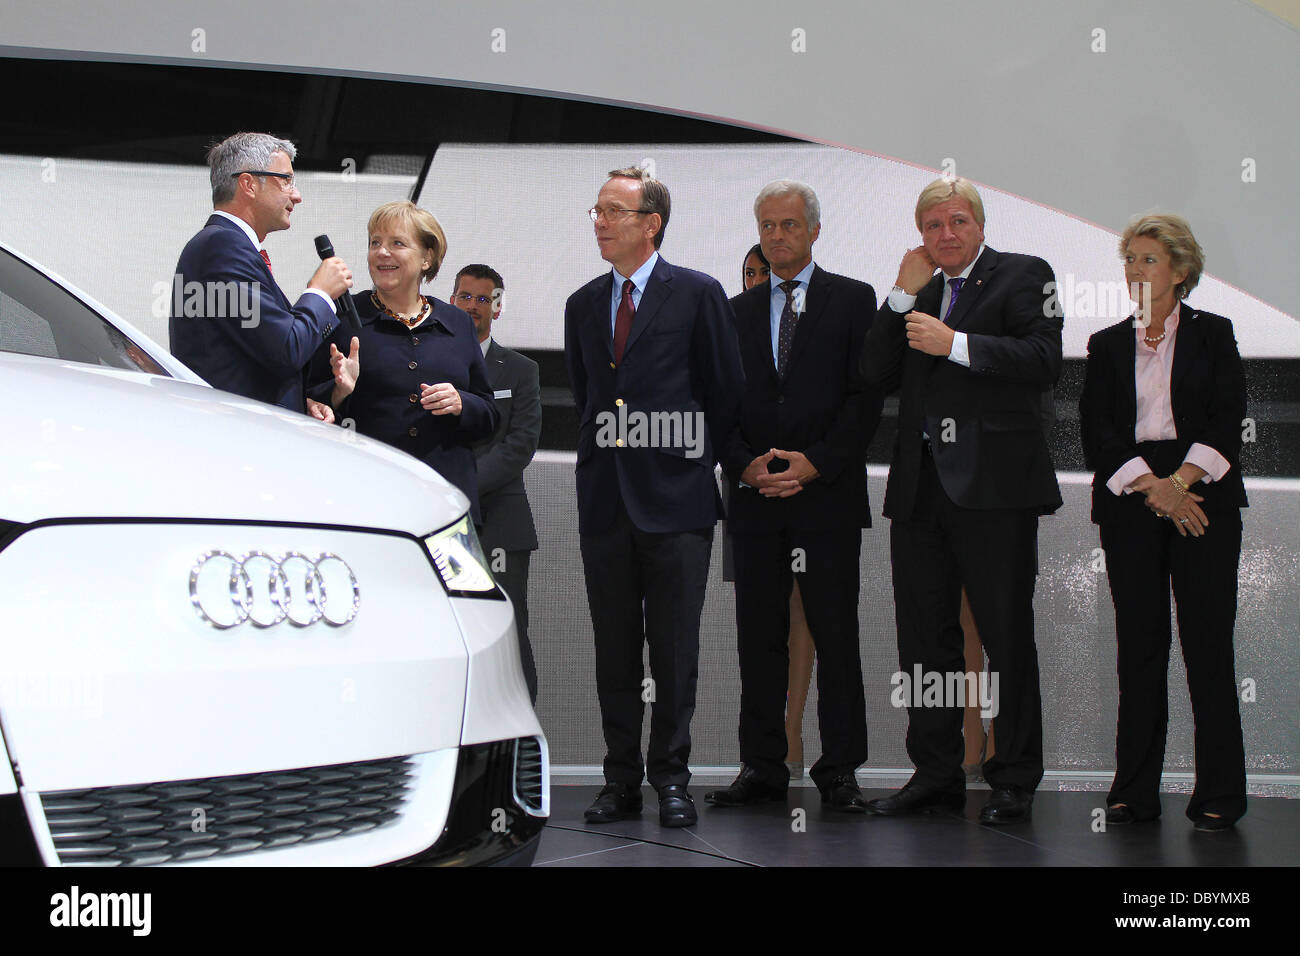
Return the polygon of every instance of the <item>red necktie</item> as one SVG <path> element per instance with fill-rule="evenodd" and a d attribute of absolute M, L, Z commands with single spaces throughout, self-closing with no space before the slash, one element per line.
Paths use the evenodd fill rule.
<path fill-rule="evenodd" d="M 259 252 L 266 265 L 269 272 L 273 272 L 269 255 L 265 249 L 259 249 Z"/>
<path fill-rule="evenodd" d="M 614 355 L 616 364 L 621 362 L 624 350 L 630 331 L 635 311 L 632 295 L 634 283 L 629 279 L 624 282 L 622 289 L 622 296 L 617 310 L 614 337 Z"/>

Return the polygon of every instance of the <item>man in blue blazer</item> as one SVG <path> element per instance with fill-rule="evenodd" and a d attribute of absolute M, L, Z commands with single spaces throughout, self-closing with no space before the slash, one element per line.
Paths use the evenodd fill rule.
<path fill-rule="evenodd" d="M 698 815 L 686 788 L 698 658 L 698 634 L 714 528 L 722 509 L 713 466 L 737 422 L 744 381 L 731 307 L 716 279 L 669 264 L 657 255 L 671 210 L 668 188 L 636 167 L 612 171 L 591 212 L 600 254 L 614 269 L 577 290 L 565 303 L 565 356 L 580 423 L 576 471 L 580 540 L 595 640 L 597 688 L 607 749 L 604 765 L 606 785 L 586 813 L 588 823 L 612 822 L 640 812 L 643 776 L 658 790 L 661 825 L 680 827 L 695 824 Z M 644 762 L 640 747 L 644 702 L 653 705 L 650 736 Z M 648 642 L 652 681 L 643 682 L 642 647 Z"/>
<path fill-rule="evenodd" d="M 336 256 L 323 261 L 297 303 L 291 303 L 273 279 L 269 257 L 261 247 L 268 233 L 289 228 L 293 208 L 303 200 L 295 185 L 292 164 L 297 149 L 292 142 L 261 133 L 237 133 L 212 148 L 208 154 L 214 211 L 202 230 L 187 243 L 179 259 L 174 280 L 169 335 L 171 352 L 217 388 L 301 412 L 311 409 L 313 415 L 328 421 L 334 417 L 327 406 L 308 401 L 304 388 L 304 368 L 338 323 L 333 300 L 346 293 L 352 277 L 345 263 Z"/>

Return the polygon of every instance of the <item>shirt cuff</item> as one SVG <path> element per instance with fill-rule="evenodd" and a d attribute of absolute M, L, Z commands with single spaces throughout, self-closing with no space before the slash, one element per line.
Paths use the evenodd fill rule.
<path fill-rule="evenodd" d="M 1111 493 L 1117 495 L 1133 493 L 1127 486 L 1139 477 L 1153 471 L 1141 456 L 1131 459 L 1119 468 L 1106 483 L 1106 486 Z"/>
<path fill-rule="evenodd" d="M 313 288 L 308 288 L 304 292 L 317 295 L 324 299 L 330 306 L 332 311 L 337 315 L 337 307 L 335 301 L 328 296 L 328 294 L 319 289 Z"/>
<path fill-rule="evenodd" d="M 951 361 L 968 368 L 971 366 L 968 350 L 967 335 L 963 332 L 955 332 L 950 353 L 948 357 Z"/>
<path fill-rule="evenodd" d="M 892 310 L 900 314 L 905 314 L 913 310 L 917 297 L 914 295 L 910 295 L 898 289 L 893 289 L 886 300 Z"/>
<path fill-rule="evenodd" d="M 1219 452 L 1207 445 L 1200 443 L 1193 443 L 1183 461 L 1200 467 L 1207 473 L 1200 481 L 1207 483 L 1221 480 L 1230 469 L 1231 465 Z"/>

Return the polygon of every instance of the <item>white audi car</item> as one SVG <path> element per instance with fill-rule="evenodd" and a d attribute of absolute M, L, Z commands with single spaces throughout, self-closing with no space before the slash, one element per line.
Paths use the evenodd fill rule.
<path fill-rule="evenodd" d="M 0 461 L 0 818 L 0 865 L 245 865 L 530 863 L 549 810 L 546 745 L 522 677 L 510 603 L 491 579 L 461 493 L 416 459 L 342 428 L 212 389 L 155 343 L 64 282 L 0 244 L 0 407 L 4 408 Z"/>

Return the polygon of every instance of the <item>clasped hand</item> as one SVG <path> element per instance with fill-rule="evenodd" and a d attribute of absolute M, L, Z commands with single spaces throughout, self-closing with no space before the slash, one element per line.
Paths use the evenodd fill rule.
<path fill-rule="evenodd" d="M 1134 491 L 1143 493 L 1146 498 L 1146 506 L 1154 511 L 1158 516 L 1169 518 L 1180 535 L 1202 536 L 1208 526 L 1208 519 L 1199 505 L 1203 497 L 1192 492 L 1181 494 L 1170 480 L 1147 473 L 1129 484 Z"/>
<path fill-rule="evenodd" d="M 771 449 L 765 454 L 754 458 L 741 475 L 741 482 L 752 487 L 765 497 L 790 497 L 799 492 L 809 482 L 818 477 L 819 472 L 802 452 Z M 791 465 L 787 470 L 777 473 L 769 473 L 767 464 L 775 458 L 788 461 Z"/>
<path fill-rule="evenodd" d="M 441 383 L 434 385 L 422 384 L 420 402 L 421 406 L 435 415 L 459 415 L 462 410 L 462 400 L 459 392 L 451 383 Z"/>

